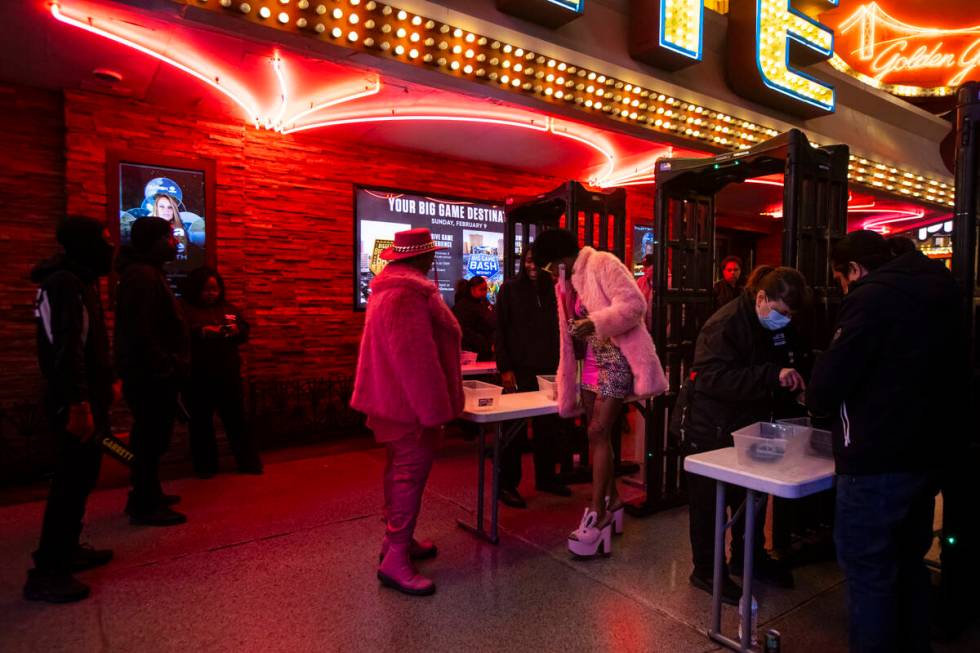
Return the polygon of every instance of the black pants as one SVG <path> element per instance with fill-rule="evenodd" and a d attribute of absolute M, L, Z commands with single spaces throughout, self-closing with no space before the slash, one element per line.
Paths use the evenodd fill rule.
<path fill-rule="evenodd" d="M 130 506 L 134 513 L 148 512 L 158 508 L 163 494 L 159 477 L 159 465 L 161 457 L 169 449 L 177 408 L 177 383 L 173 380 L 124 380 L 123 392 L 133 418 L 130 443 L 134 458 L 131 468 L 132 493 Z"/>
<path fill-rule="evenodd" d="M 189 432 L 192 456 L 195 472 L 204 474 L 215 473 L 218 469 L 218 451 L 213 420 L 215 411 L 219 414 L 239 470 L 254 470 L 261 467 L 257 444 L 254 437 L 249 433 L 245 422 L 243 388 L 240 376 L 234 375 L 226 377 L 192 377 L 185 397 L 190 415 Z"/>
<path fill-rule="evenodd" d="M 711 578 L 714 562 L 715 520 L 716 480 L 688 472 L 687 479 L 690 519 L 690 535 L 693 562 L 696 573 L 704 577 Z M 744 514 L 732 527 L 731 560 L 740 560 L 744 554 L 744 540 L 745 518 Z M 764 528 L 765 524 L 765 506 L 761 505 L 756 517 L 756 527 L 754 547 L 756 559 L 763 555 L 765 550 Z M 729 516 L 734 515 L 746 497 L 745 489 L 727 485 L 725 499 Z M 705 447 L 698 450 L 705 451 Z"/>
<path fill-rule="evenodd" d="M 555 468 L 559 460 L 564 421 L 555 414 L 531 418 L 534 438 L 533 449 L 536 485 L 543 485 L 554 483 L 558 480 Z M 506 488 L 517 488 L 522 479 L 521 456 L 527 441 L 527 421 L 522 421 L 519 431 L 501 452 L 500 486 Z M 516 370 L 515 375 L 519 392 L 530 392 L 538 390 L 536 373 Z M 504 424 L 505 430 L 514 422 Z"/>
<path fill-rule="evenodd" d="M 72 555 L 78 546 L 87 500 L 98 479 L 101 461 L 100 435 L 108 429 L 109 421 L 108 410 L 92 408 L 97 433 L 85 442 L 66 431 L 68 412 L 67 406 L 60 408 L 46 404 L 48 422 L 55 441 L 55 469 L 45 510 L 39 547 L 33 554 L 36 568 L 69 572 Z"/>

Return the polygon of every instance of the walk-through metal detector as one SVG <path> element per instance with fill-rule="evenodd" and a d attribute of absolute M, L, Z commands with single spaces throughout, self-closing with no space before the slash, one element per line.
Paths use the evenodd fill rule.
<path fill-rule="evenodd" d="M 784 222 L 782 264 L 798 268 L 814 290 L 813 315 L 798 322 L 809 326 L 810 343 L 821 349 L 828 343 L 842 293 L 833 278 L 830 254 L 833 245 L 847 233 L 847 179 L 849 152 L 847 145 L 814 147 L 800 130 L 792 130 L 747 150 L 700 159 L 664 159 L 657 163 L 654 239 L 655 273 L 654 342 L 668 375 L 668 392 L 654 400 L 652 417 L 646 424 L 645 461 L 646 498 L 628 509 L 633 516 L 645 516 L 686 502 L 680 443 L 671 441 L 668 434 L 669 419 L 678 394 L 692 364 L 697 333 L 713 311 L 715 259 L 715 196 L 726 186 L 759 177 L 781 175 L 784 181 L 783 204 Z"/>
<path fill-rule="evenodd" d="M 529 199 L 508 199 L 506 208 L 505 267 L 507 277 L 515 275 L 520 269 L 520 255 L 527 240 L 533 241 L 536 235 L 545 229 L 564 228 L 577 233 L 580 246 L 588 245 L 600 250 L 611 252 L 624 261 L 626 254 L 626 190 L 617 189 L 610 192 L 591 191 L 578 182 L 570 181 L 553 190 Z"/>
<path fill-rule="evenodd" d="M 975 480 L 980 467 L 980 336 L 980 273 L 978 269 L 980 232 L 980 82 L 970 82 L 959 88 L 954 127 L 955 139 L 955 180 L 956 184 L 953 241 L 952 272 L 963 293 L 964 349 L 969 369 L 964 369 L 963 374 L 969 387 L 957 395 L 955 387 L 951 388 L 951 409 L 955 411 L 962 402 L 959 418 L 964 422 L 961 433 L 966 436 L 958 445 L 961 449 L 950 457 L 956 462 L 943 476 L 943 525 L 941 535 L 941 561 L 940 608 L 935 612 L 946 622 L 938 624 L 944 634 L 953 635 L 976 616 L 976 588 L 980 580 L 980 524 L 975 513 L 980 502 L 980 487 Z"/>

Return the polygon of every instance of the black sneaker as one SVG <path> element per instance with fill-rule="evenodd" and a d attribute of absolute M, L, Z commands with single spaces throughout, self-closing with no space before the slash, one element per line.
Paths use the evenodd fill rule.
<path fill-rule="evenodd" d="M 793 589 L 795 585 L 794 577 L 787 563 L 774 559 L 767 554 L 753 562 L 753 580 L 784 589 Z M 743 577 L 743 558 L 737 557 L 730 565 L 731 575 Z"/>
<path fill-rule="evenodd" d="M 41 601 L 52 603 L 67 603 L 76 602 L 87 598 L 90 594 L 90 587 L 77 580 L 69 572 L 58 572 L 33 569 L 28 572 L 28 578 L 23 589 L 23 595 L 26 600 Z"/>
<path fill-rule="evenodd" d="M 130 523 L 134 525 L 141 525 L 163 527 L 173 526 L 186 523 L 187 519 L 186 515 L 164 506 L 160 506 L 154 510 L 147 512 L 141 512 L 131 513 L 130 518 Z"/>
<path fill-rule="evenodd" d="M 536 485 L 536 489 L 538 492 L 542 492 L 564 497 L 568 497 L 572 496 L 572 490 L 566 485 L 556 482 L 549 483 L 545 483 Z"/>
<path fill-rule="evenodd" d="M 239 474 L 248 475 L 262 475 L 264 472 L 263 466 L 260 464 L 252 464 L 246 465 L 239 466 L 237 470 Z"/>
<path fill-rule="evenodd" d="M 71 570 L 75 572 L 83 571 L 105 565 L 113 559 L 113 551 L 108 549 L 95 549 L 90 545 L 80 544 L 73 554 L 70 562 Z"/>
<path fill-rule="evenodd" d="M 513 508 L 523 509 L 527 508 L 526 502 L 516 488 L 500 488 L 499 493 L 499 500 L 506 505 Z"/>
<path fill-rule="evenodd" d="M 722 602 L 729 605 L 737 606 L 741 597 L 742 591 L 741 587 L 733 581 L 731 577 L 723 574 L 721 598 Z M 693 586 L 710 594 L 713 593 L 712 589 L 713 581 L 711 577 L 696 573 L 696 571 L 691 573 L 689 580 Z"/>

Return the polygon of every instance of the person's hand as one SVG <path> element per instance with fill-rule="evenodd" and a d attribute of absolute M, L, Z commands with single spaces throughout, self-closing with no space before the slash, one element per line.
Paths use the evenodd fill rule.
<path fill-rule="evenodd" d="M 501 381 L 506 392 L 515 392 L 517 388 L 516 378 L 514 372 L 510 371 L 501 372 Z"/>
<path fill-rule="evenodd" d="M 570 331 L 572 336 L 578 338 L 585 338 L 595 333 L 595 324 L 589 319 L 587 318 L 573 321 Z"/>
<path fill-rule="evenodd" d="M 223 335 L 221 326 L 205 326 L 201 328 L 202 334 L 206 337 L 220 337 Z"/>
<path fill-rule="evenodd" d="M 71 404 L 69 408 L 69 416 L 66 430 L 83 442 L 91 438 L 94 432 L 94 422 L 90 407 L 86 401 L 81 403 Z"/>
<path fill-rule="evenodd" d="M 112 385 L 112 402 L 118 402 L 122 397 L 122 381 L 117 379 Z"/>
<path fill-rule="evenodd" d="M 779 380 L 780 386 L 794 392 L 804 390 L 806 386 L 803 378 L 798 371 L 792 368 L 785 368 L 779 371 Z"/>

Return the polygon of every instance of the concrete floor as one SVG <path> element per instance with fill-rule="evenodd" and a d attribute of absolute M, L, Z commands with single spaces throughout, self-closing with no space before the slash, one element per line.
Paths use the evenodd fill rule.
<path fill-rule="evenodd" d="M 115 549 L 116 559 L 108 566 L 79 576 L 93 587 L 93 597 L 79 604 L 61 606 L 24 602 L 20 593 L 44 504 L 33 501 L 0 509 L 0 651 L 146 652 L 185 651 L 427 651 L 661 651 L 698 653 L 719 650 L 705 637 L 710 596 L 688 586 L 687 510 L 678 508 L 641 521 L 627 519 L 626 534 L 615 541 L 611 559 L 573 562 L 564 549 L 564 537 L 577 523 L 589 486 L 576 486 L 573 500 L 534 494 L 528 481 L 523 484 L 530 510 L 503 509 L 501 546 L 485 544 L 455 526 L 456 518 L 472 517 L 475 499 L 475 458 L 467 444 L 455 443 L 437 461 L 426 496 L 418 534 L 437 540 L 440 556 L 423 567 L 439 584 L 434 598 L 410 598 L 379 587 L 374 575 L 382 528 L 380 524 L 382 451 L 377 449 L 268 464 L 264 477 L 221 475 L 210 480 L 185 479 L 167 483 L 167 491 L 181 494 L 189 524 L 170 529 L 132 528 L 121 513 L 125 490 L 100 490 L 91 497 L 85 540 Z M 845 652 L 846 625 L 841 574 L 829 561 L 797 570 L 797 589 L 787 592 L 760 587 L 760 625 L 782 631 L 784 652 Z M 936 652 L 980 651 L 980 636 L 974 636 Z M 725 607 L 726 627 L 735 630 L 735 609 Z"/>

